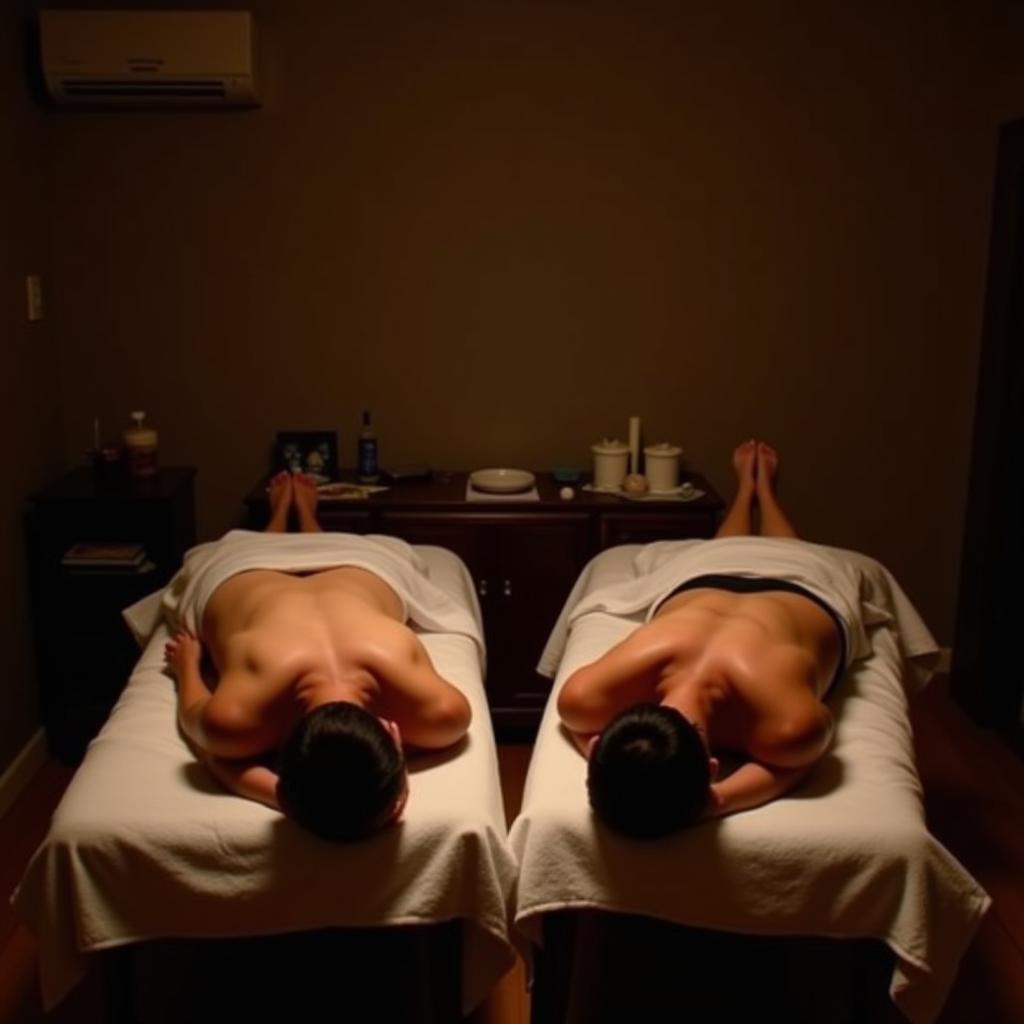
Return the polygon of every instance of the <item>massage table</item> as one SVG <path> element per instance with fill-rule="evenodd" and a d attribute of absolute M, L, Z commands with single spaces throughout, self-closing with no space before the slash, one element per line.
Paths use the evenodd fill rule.
<path fill-rule="evenodd" d="M 509 835 L 520 868 L 514 923 L 530 944 L 534 960 L 533 1022 L 592 1022 L 631 1019 L 738 1019 L 767 1010 L 792 1020 L 932 1021 L 943 1003 L 962 954 L 990 903 L 988 896 L 926 829 L 907 709 L 908 693 L 926 684 L 937 653 L 934 641 L 891 575 L 879 563 L 856 553 L 813 545 L 814 556 L 832 572 L 846 608 L 858 605 L 864 625 L 851 636 L 853 662 L 827 699 L 837 721 L 833 746 L 798 788 L 762 808 L 693 826 L 660 841 L 639 841 L 617 836 L 594 819 L 585 794 L 586 763 L 560 724 L 555 703 L 559 688 L 577 667 L 594 660 L 644 622 L 650 606 L 680 582 L 672 567 L 704 540 L 609 548 L 585 567 L 552 634 L 538 670 L 555 678 L 528 772 L 521 811 Z M 785 577 L 774 556 L 800 541 L 736 537 L 731 564 L 753 575 Z"/>
<path fill-rule="evenodd" d="M 13 899 L 18 913 L 37 936 L 43 1003 L 51 1008 L 69 992 L 98 958 L 108 979 L 108 1005 L 126 1019 L 149 1021 L 263 1019 L 273 1010 L 292 1020 L 310 1019 L 324 1001 L 356 1019 L 453 1020 L 473 1009 L 514 961 L 508 926 L 515 872 L 507 841 L 495 746 L 482 679 L 483 663 L 477 600 L 467 570 L 456 556 L 441 547 L 412 547 L 432 586 L 450 597 L 476 634 L 416 630 L 438 672 L 462 691 L 473 709 L 471 731 L 457 749 L 410 758 L 410 795 L 401 823 L 359 843 L 335 844 L 320 839 L 274 811 L 221 790 L 184 744 L 176 725 L 175 687 L 163 664 L 168 625 L 154 609 L 174 605 L 176 584 L 128 611 L 129 623 L 141 634 L 153 629 L 134 673 L 63 797 L 44 841 L 30 863 Z"/>

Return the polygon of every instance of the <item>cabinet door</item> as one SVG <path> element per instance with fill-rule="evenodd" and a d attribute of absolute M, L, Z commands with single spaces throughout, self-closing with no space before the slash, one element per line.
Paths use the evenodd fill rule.
<path fill-rule="evenodd" d="M 487 582 L 494 560 L 494 544 L 488 533 L 470 519 L 443 513 L 430 513 L 391 511 L 382 511 L 373 528 L 375 532 L 397 537 L 411 544 L 432 545 L 446 548 L 460 557 L 466 563 L 482 600 L 486 596 Z"/>
<path fill-rule="evenodd" d="M 476 590 L 481 612 L 488 669 L 486 684 L 489 704 L 493 704 L 490 679 L 496 663 L 500 662 L 501 639 L 500 606 L 496 605 L 495 581 L 498 577 L 498 532 L 491 521 L 446 513 L 394 512 L 383 511 L 375 525 L 375 531 L 398 537 L 412 544 L 444 547 L 459 556 L 466 564 Z"/>
<path fill-rule="evenodd" d="M 488 587 L 494 624 L 493 648 L 489 655 L 488 688 L 496 725 L 516 727 L 536 725 L 549 693 L 551 681 L 534 670 L 550 632 L 577 577 L 588 558 L 588 515 L 561 513 L 557 515 L 519 516 L 500 528 L 498 574 Z"/>
<path fill-rule="evenodd" d="M 382 512 L 375 529 L 415 544 L 430 544 L 445 547 L 459 555 L 468 566 L 476 587 L 483 618 L 488 664 L 486 686 L 494 724 L 498 728 L 536 728 L 551 684 L 534 670 L 550 631 L 571 588 L 588 557 L 588 514 L 517 513 L 467 514 L 404 512 Z"/>

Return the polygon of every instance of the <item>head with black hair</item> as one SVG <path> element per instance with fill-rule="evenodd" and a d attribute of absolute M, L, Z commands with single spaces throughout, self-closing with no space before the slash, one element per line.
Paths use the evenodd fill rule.
<path fill-rule="evenodd" d="M 405 761 L 397 739 L 378 717 L 352 702 L 336 701 L 317 706 L 300 720 L 281 749 L 278 764 L 277 799 L 284 813 L 317 835 L 330 840 L 348 840 L 363 838 L 397 819 L 403 807 L 407 789 Z"/>
<path fill-rule="evenodd" d="M 673 707 L 649 703 L 630 706 L 611 721 L 596 740 L 590 753 L 587 784 L 591 806 L 599 818 L 615 831 L 636 838 L 658 838 L 696 821 L 709 799 L 712 770 L 708 751 L 697 728 Z"/>

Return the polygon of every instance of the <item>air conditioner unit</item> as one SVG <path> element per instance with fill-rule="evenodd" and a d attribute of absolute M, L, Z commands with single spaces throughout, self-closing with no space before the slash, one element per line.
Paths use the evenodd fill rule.
<path fill-rule="evenodd" d="M 44 78 L 50 95 L 60 104 L 123 105 L 256 105 L 250 12 L 238 11 L 110 11 L 50 10 L 40 12 L 41 55 Z"/>

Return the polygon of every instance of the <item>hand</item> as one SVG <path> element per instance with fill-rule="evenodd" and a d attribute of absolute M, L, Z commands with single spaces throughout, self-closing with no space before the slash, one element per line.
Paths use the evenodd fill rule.
<path fill-rule="evenodd" d="M 190 633 L 184 629 L 180 629 L 165 645 L 165 659 L 178 678 L 189 667 L 199 670 L 202 652 L 201 643 Z"/>
<path fill-rule="evenodd" d="M 727 812 L 724 798 L 720 789 L 720 784 L 714 782 L 710 787 L 708 800 L 699 817 L 699 820 L 710 820 L 724 816 Z"/>

